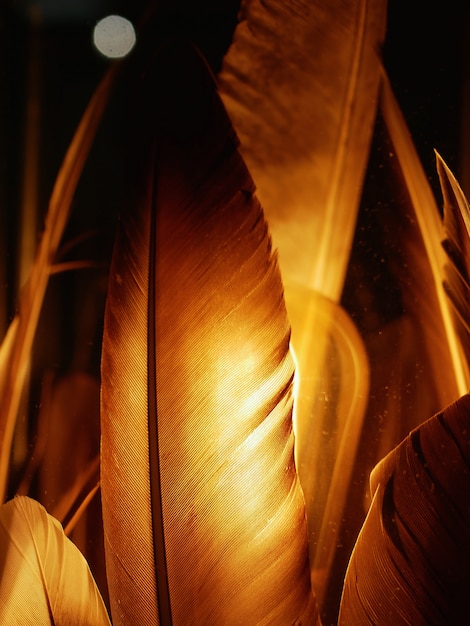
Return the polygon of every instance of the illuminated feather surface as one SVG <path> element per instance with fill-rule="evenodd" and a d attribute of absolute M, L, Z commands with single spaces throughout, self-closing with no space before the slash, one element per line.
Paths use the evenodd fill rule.
<path fill-rule="evenodd" d="M 337 302 L 340 297 L 351 246 L 376 112 L 380 74 L 380 47 L 384 37 L 387 5 L 385 1 L 362 0 L 358 2 L 307 0 L 245 0 L 232 44 L 225 57 L 222 71 L 219 77 L 223 99 L 241 141 L 242 153 L 253 176 L 272 231 L 274 244 L 279 248 L 280 262 L 284 282 L 314 289 Z"/>
<path fill-rule="evenodd" d="M 371 476 L 371 492 L 375 495 L 369 513 L 356 543 L 346 575 L 339 620 L 339 626 L 378 624 L 382 626 L 413 626 L 461 624 L 468 613 L 468 582 L 470 574 L 470 511 L 469 507 L 470 479 L 470 396 L 466 395 L 416 429 L 376 467 Z"/>
<path fill-rule="evenodd" d="M 0 565 L 1 569 L 0 602 L 0 623 L 12 626 L 110 626 L 105 606 L 85 560 L 74 544 L 65 536 L 61 526 L 38 502 L 23 496 L 19 496 L 0 507 Z"/>
<path fill-rule="evenodd" d="M 293 365 L 289 350 L 289 331 L 280 276 L 260 204 L 254 194 L 254 186 L 237 149 L 237 141 L 206 67 L 194 51 L 167 46 L 145 70 L 136 106 L 135 143 L 126 185 L 127 191 L 111 267 L 102 356 L 102 491 L 106 557 L 113 624 L 317 624 L 316 604 L 310 588 L 306 524 L 303 500 L 294 465 L 291 416 Z"/>

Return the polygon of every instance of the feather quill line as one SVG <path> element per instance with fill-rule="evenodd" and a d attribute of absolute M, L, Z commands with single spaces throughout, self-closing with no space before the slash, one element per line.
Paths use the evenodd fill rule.
<path fill-rule="evenodd" d="M 157 384 L 156 326 L 154 322 L 156 318 L 156 266 L 154 260 L 156 247 L 157 213 L 156 209 L 158 193 L 156 169 L 159 158 L 155 160 L 151 202 L 152 206 L 150 225 L 149 262 L 148 334 L 148 417 L 149 439 L 149 458 L 151 489 L 150 493 L 153 527 L 157 536 L 154 540 L 154 549 L 156 584 L 158 600 L 158 609 L 160 624 L 171 626 L 172 619 L 165 542 L 160 467 L 159 437 L 158 433 Z"/>
<path fill-rule="evenodd" d="M 331 288 L 331 293 L 325 290 L 325 276 L 329 275 L 329 266 L 331 262 L 329 251 L 338 248 L 331 243 L 338 235 L 338 205 L 342 205 L 341 197 L 343 193 L 342 186 L 348 151 L 350 149 L 351 121 L 353 117 L 361 68 L 361 59 L 365 51 L 367 16 L 369 1 L 359 2 L 359 13 L 356 24 L 356 41 L 345 99 L 343 106 L 342 124 L 340 130 L 334 164 L 326 200 L 324 224 L 319 242 L 318 265 L 314 270 L 311 280 L 310 286 L 338 302 L 341 295 L 346 268 L 349 258 L 356 219 L 357 210 L 343 211 L 342 216 L 340 233 L 342 238 L 347 234 L 350 239 L 345 250 L 345 257 L 340 264 L 343 269 L 342 276 L 337 278 L 337 286 Z M 357 200 L 352 207 L 359 205 Z M 346 191 L 350 192 L 349 185 Z M 373 53 L 378 54 L 374 49 Z M 377 54 L 377 64 L 379 59 Z"/>

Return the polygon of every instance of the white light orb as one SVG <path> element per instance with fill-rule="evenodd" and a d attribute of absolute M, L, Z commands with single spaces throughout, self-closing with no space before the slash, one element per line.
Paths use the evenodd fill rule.
<path fill-rule="evenodd" d="M 120 58 L 126 56 L 132 49 L 136 41 L 136 35 L 135 30 L 131 22 L 125 18 L 117 15 L 109 15 L 98 22 L 95 26 L 93 34 L 93 40 L 94 44 L 100 53 L 109 58 Z"/>

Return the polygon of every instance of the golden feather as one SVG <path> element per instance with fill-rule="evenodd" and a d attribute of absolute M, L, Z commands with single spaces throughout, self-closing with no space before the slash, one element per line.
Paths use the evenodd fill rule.
<path fill-rule="evenodd" d="M 387 2 L 364 0 L 359 2 L 295 0 L 245 0 L 231 46 L 225 56 L 219 79 L 222 97 L 241 141 L 241 150 L 255 181 L 272 231 L 274 243 L 279 249 L 281 270 L 285 284 L 314 289 L 337 303 L 340 297 L 351 247 L 377 107 L 380 73 L 380 48 L 384 38 Z"/>
<path fill-rule="evenodd" d="M 278 266 L 252 181 L 237 150 L 237 141 L 208 71 L 196 53 L 173 45 L 164 48 L 142 73 L 133 128 L 134 142 L 126 183 L 126 198 L 118 230 L 110 276 L 102 356 L 102 487 L 106 558 L 113 624 L 268 624 L 317 624 L 316 604 L 310 588 L 306 524 L 303 499 L 293 460 L 292 405 L 293 364 L 289 351 L 289 333 Z"/>
<path fill-rule="evenodd" d="M 327 2 L 299 0 L 245 0 L 242 4 L 239 22 L 219 76 L 222 97 L 241 141 L 241 150 L 256 183 L 279 255 L 297 367 L 295 418 L 297 468 L 306 500 L 310 537 L 310 556 L 317 595 L 321 606 L 337 545 L 353 461 L 355 457 L 367 402 L 369 379 L 368 361 L 362 341 L 351 319 L 339 305 L 349 260 L 377 109 L 381 72 L 380 50 L 385 34 L 387 2 Z M 338 402 L 332 401 L 328 390 L 332 380 L 339 384 Z"/>

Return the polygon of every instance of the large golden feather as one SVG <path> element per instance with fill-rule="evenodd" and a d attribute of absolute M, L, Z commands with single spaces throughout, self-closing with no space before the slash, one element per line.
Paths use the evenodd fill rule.
<path fill-rule="evenodd" d="M 165 47 L 145 69 L 136 105 L 135 142 L 126 182 L 126 195 L 111 268 L 102 357 L 102 487 L 106 558 L 113 624 L 317 624 L 317 609 L 310 587 L 305 512 L 293 458 L 292 405 L 293 364 L 289 351 L 290 333 L 277 263 L 254 186 L 238 152 L 235 135 L 215 91 L 215 84 L 200 59 L 192 50 L 177 51 L 177 45 Z"/>

